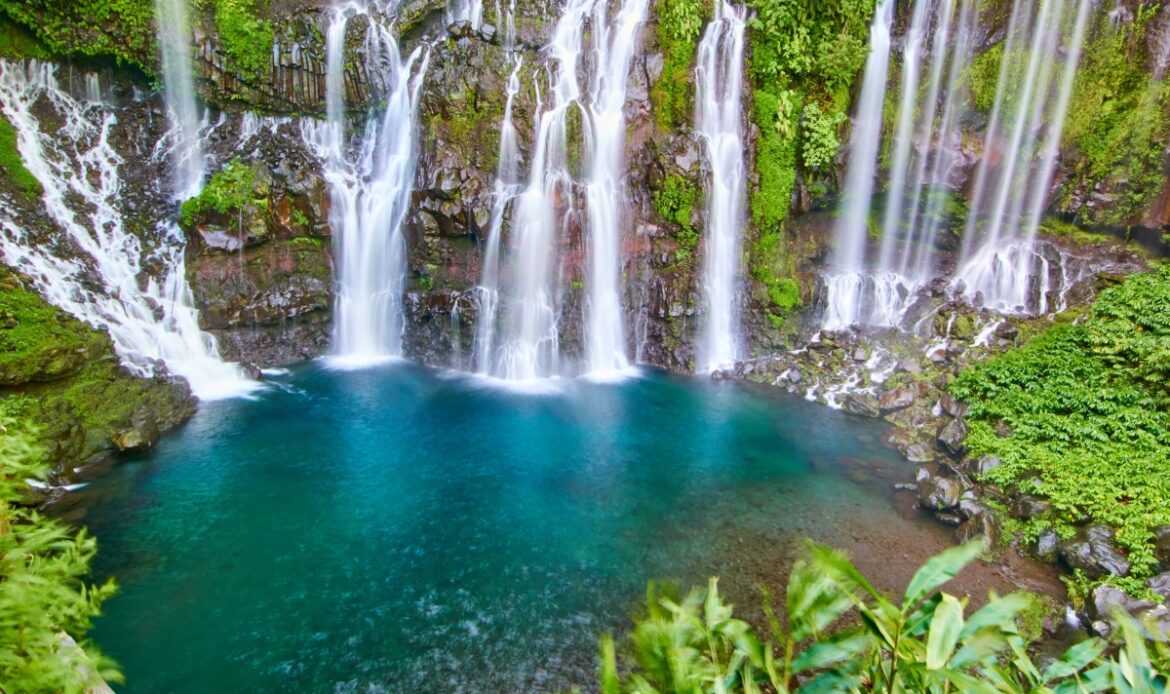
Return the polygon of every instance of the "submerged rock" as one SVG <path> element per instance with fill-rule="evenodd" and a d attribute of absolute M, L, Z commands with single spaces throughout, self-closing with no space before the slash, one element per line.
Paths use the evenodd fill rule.
<path fill-rule="evenodd" d="M 962 484 L 958 479 L 930 474 L 919 480 L 919 488 L 918 492 L 919 504 L 924 508 L 935 511 L 941 511 L 955 509 L 959 504 L 960 498 L 964 490 Z"/>
<path fill-rule="evenodd" d="M 852 393 L 847 396 L 842 404 L 842 409 L 851 414 L 869 417 L 876 417 L 880 416 L 880 412 L 877 397 L 869 393 Z"/>

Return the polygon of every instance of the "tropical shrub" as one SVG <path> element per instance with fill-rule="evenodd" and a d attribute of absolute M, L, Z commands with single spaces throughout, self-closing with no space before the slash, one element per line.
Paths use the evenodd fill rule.
<path fill-rule="evenodd" d="M 1108 656 L 1109 643 L 1093 637 L 1072 646 L 1059 658 L 1040 668 L 1033 660 L 1017 623 L 1034 597 L 1024 593 L 991 597 L 985 606 L 967 616 L 966 601 L 939 589 L 982 551 L 978 542 L 948 550 L 927 561 L 914 575 L 900 600 L 892 600 L 875 589 L 842 554 L 823 546 L 809 545 L 806 559 L 796 564 L 788 582 L 785 617 L 780 621 L 767 595 L 764 604 L 770 632 L 763 636 L 733 614 L 733 608 L 724 601 L 713 578 L 705 590 L 693 590 L 681 600 L 652 586 L 647 595 L 646 615 L 637 621 L 619 665 L 618 647 L 610 636 L 602 638 L 600 677 L 603 694 L 673 692 L 689 694 L 779 692 L 931 692 L 1162 692 L 1170 666 L 1170 648 L 1163 636 L 1147 638 L 1141 627 L 1125 614 L 1117 615 L 1119 651 Z"/>
<path fill-rule="evenodd" d="M 48 469 L 26 435 L 10 433 L 13 421 L 0 422 L 0 690 L 7 692 L 84 692 L 101 680 L 122 681 L 115 664 L 100 655 L 93 645 L 83 640 L 103 601 L 115 592 L 112 581 L 97 586 L 86 581 L 96 549 L 95 539 L 22 505 L 28 495 L 28 480 L 42 480 Z M 70 640 L 77 638 L 80 648 Z"/>

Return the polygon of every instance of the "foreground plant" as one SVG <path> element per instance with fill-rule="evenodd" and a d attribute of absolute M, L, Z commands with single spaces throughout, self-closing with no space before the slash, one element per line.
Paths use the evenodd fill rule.
<path fill-rule="evenodd" d="M 995 596 L 973 614 L 966 616 L 966 601 L 938 590 L 981 552 L 980 541 L 946 551 L 924 563 L 897 602 L 879 593 L 841 553 L 820 545 L 809 545 L 806 559 L 797 563 L 790 577 L 783 623 L 776 615 L 771 598 L 765 593 L 764 606 L 771 632 L 763 637 L 733 613 L 718 592 L 716 579 L 680 599 L 652 585 L 647 594 L 647 615 L 638 621 L 629 641 L 630 660 L 619 667 L 615 642 L 607 635 L 601 641 L 601 687 L 604 694 L 672 692 L 690 694 L 775 691 L 779 693 L 872 692 L 1101 692 L 1152 693 L 1165 691 L 1170 664 L 1170 649 L 1164 636 L 1121 613 L 1117 617 L 1117 647 L 1094 637 L 1073 646 L 1058 659 L 1039 667 L 1029 653 L 1029 640 L 1020 634 L 1016 620 L 1035 598 L 1027 593 Z"/>
<path fill-rule="evenodd" d="M 100 656 L 89 643 L 81 642 L 81 648 L 72 639 L 83 639 L 103 601 L 115 592 L 112 581 L 96 587 L 85 582 L 97 545 L 92 538 L 21 504 L 27 498 L 28 481 L 42 479 L 47 470 L 26 436 L 9 433 L 10 422 L 0 422 L 0 690 L 11 694 L 43 692 L 83 692 L 104 680 L 121 682 L 121 675 L 111 661 Z"/>

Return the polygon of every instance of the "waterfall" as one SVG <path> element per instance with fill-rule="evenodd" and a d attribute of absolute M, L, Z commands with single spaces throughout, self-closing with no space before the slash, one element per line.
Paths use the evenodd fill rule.
<path fill-rule="evenodd" d="M 714 20 L 709 23 L 699 44 L 696 77 L 696 97 L 695 130 L 702 142 L 710 177 L 706 202 L 706 235 L 703 278 L 708 311 L 700 354 L 700 371 L 710 371 L 734 362 L 738 355 L 738 326 L 736 306 L 737 276 L 744 219 L 745 184 L 744 141 L 742 130 L 742 78 L 745 17 L 744 8 L 734 6 L 724 0 L 716 0 Z"/>
<path fill-rule="evenodd" d="M 410 204 L 416 159 L 414 116 L 430 53 L 420 47 L 402 60 L 395 35 L 379 16 L 352 2 L 335 9 L 326 37 L 326 121 L 306 121 L 301 125 L 305 141 L 321 158 L 331 197 L 330 220 L 335 239 L 338 273 L 333 352 L 341 362 L 359 366 L 401 356 L 402 335 L 404 327 L 403 296 L 406 273 L 406 244 L 401 228 Z M 349 17 L 366 13 L 370 20 L 365 46 L 370 70 L 381 69 L 385 87 L 383 111 L 369 116 L 353 147 L 346 136 L 344 83 L 345 35 Z"/>
<path fill-rule="evenodd" d="M 1091 0 L 1078 0 L 1074 17 L 1065 15 L 1072 3 L 1044 0 L 1037 5 L 1017 0 L 1013 7 L 984 154 L 978 169 L 971 212 L 965 232 L 960 267 L 951 286 L 958 295 L 1003 312 L 1042 313 L 1048 311 L 1049 262 L 1036 247 L 1036 233 L 1049 195 L 1053 171 L 1092 4 Z M 1010 69 L 1026 61 L 1026 67 L 1018 89 Z M 1062 50 L 1062 33 L 1071 24 L 1071 34 Z"/>
<path fill-rule="evenodd" d="M 890 32 L 894 14 L 894 0 L 882 0 L 875 11 L 870 33 L 870 52 L 865 65 L 863 86 L 855 119 L 842 209 L 834 231 L 835 245 L 831 260 L 832 270 L 826 276 L 827 302 L 825 328 L 838 329 L 864 320 L 865 296 L 860 292 L 874 281 L 864 277 L 864 254 L 879 148 L 891 41 Z"/>
<path fill-rule="evenodd" d="M 197 195 L 201 187 L 205 166 L 202 145 L 199 110 L 196 101 L 191 60 L 190 30 L 188 21 L 186 0 L 154 0 L 158 22 L 158 37 L 162 62 L 165 99 L 172 124 L 171 158 L 173 166 L 172 192 L 176 200 L 183 200 Z"/>
<path fill-rule="evenodd" d="M 447 19 L 448 25 L 460 22 L 467 22 L 471 25 L 473 29 L 479 29 L 482 23 L 483 13 L 483 0 L 449 0 L 447 7 Z"/>
<path fill-rule="evenodd" d="M 158 248 L 148 251 L 141 239 L 128 231 L 118 204 L 124 191 L 118 169 L 125 163 L 109 142 L 118 119 L 106 105 L 75 98 L 59 87 L 53 65 L 34 61 L 24 64 L 0 60 L 0 108 L 17 133 L 17 146 L 27 169 L 41 182 L 43 209 L 65 236 L 48 241 L 30 236 L 10 214 L 11 205 L 0 206 L 0 242 L 6 262 L 31 277 L 48 301 L 91 325 L 108 329 L 120 358 L 128 369 L 144 377 L 155 373 L 155 363 L 161 359 L 170 371 L 187 379 L 198 398 L 209 399 L 244 394 L 256 386 L 236 366 L 219 361 L 213 339 L 200 331 L 185 276 L 182 238 L 173 234 L 174 226 L 166 221 L 158 227 Z M 52 129 L 43 129 L 33 113 L 51 107 L 54 122 Z M 143 279 L 147 260 L 168 270 L 166 277 Z"/>
<path fill-rule="evenodd" d="M 517 142 L 516 131 L 512 120 L 514 100 L 520 89 L 520 72 L 523 61 L 519 56 L 513 58 L 510 53 L 509 60 L 513 60 L 513 68 L 508 79 L 504 115 L 501 123 L 499 154 L 496 178 L 493 191 L 493 205 L 484 253 L 483 270 L 480 284 L 476 289 L 479 300 L 479 311 L 476 329 L 475 351 L 477 373 L 488 376 L 492 371 L 499 303 L 500 239 L 507 207 L 522 189 L 519 177 L 520 154 Z"/>
<path fill-rule="evenodd" d="M 547 100 L 538 87 L 534 136 L 528 181 L 515 196 L 508 248 L 511 269 L 502 303 L 502 334 L 496 354 L 483 357 L 492 361 L 491 374 L 510 380 L 529 380 L 558 374 L 560 358 L 558 325 L 559 303 L 554 283 L 554 266 L 560 243 L 579 214 L 575 206 L 575 187 L 584 184 L 589 238 L 589 299 L 586 326 L 587 372 L 611 373 L 628 366 L 618 287 L 621 260 L 620 237 L 624 191 L 624 110 L 627 80 L 639 26 L 643 20 L 648 0 L 625 0 L 612 23 L 606 18 L 606 0 L 567 0 L 546 50 Z M 572 116 L 579 116 L 586 141 L 585 181 L 575 181 L 570 162 L 568 135 Z M 587 27 L 591 29 L 593 65 L 582 60 Z M 587 90 L 580 80 L 585 67 L 593 68 Z"/>
<path fill-rule="evenodd" d="M 625 135 L 626 123 L 624 115 L 629 68 L 636 46 L 638 30 L 644 19 L 648 0 L 625 0 L 611 26 L 606 17 L 607 1 L 597 0 L 592 9 L 592 33 L 594 68 L 588 96 L 586 142 L 591 154 L 585 183 L 589 226 L 589 298 L 586 310 L 586 353 L 587 371 L 595 375 L 622 371 L 629 367 L 619 290 L 622 255 L 620 239 L 625 219 Z"/>

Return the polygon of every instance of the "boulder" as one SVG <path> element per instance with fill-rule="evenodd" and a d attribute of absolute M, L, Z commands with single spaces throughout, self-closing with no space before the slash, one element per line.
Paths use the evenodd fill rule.
<path fill-rule="evenodd" d="M 1060 539 L 1058 534 L 1054 530 L 1046 529 L 1040 533 L 1035 544 L 1035 555 L 1039 559 L 1046 562 L 1055 562 L 1059 555 L 1059 549 Z"/>
<path fill-rule="evenodd" d="M 1170 568 L 1170 525 L 1165 526 L 1160 526 L 1154 529 L 1154 548 L 1155 556 L 1160 564 L 1165 567 Z"/>
<path fill-rule="evenodd" d="M 1046 514 L 1051 508 L 1051 504 L 1048 500 L 1029 495 L 1023 495 L 1018 497 L 1012 502 L 1011 509 L 1013 517 L 1020 519 L 1032 519 Z"/>
<path fill-rule="evenodd" d="M 1146 585 L 1151 591 L 1161 597 L 1163 602 L 1170 602 L 1170 571 L 1157 575 L 1147 580 Z"/>
<path fill-rule="evenodd" d="M 958 506 L 963 490 L 962 482 L 954 478 L 942 477 L 935 475 L 930 475 L 919 481 L 919 503 L 921 507 L 934 511 L 944 511 L 954 509 Z"/>
<path fill-rule="evenodd" d="M 992 470 L 1000 466 L 1002 462 L 998 456 L 988 454 L 972 460 L 968 461 L 967 467 L 969 474 L 973 475 L 976 479 L 982 479 Z"/>
<path fill-rule="evenodd" d="M 948 423 L 939 431 L 937 439 L 941 449 L 956 458 L 961 457 L 967 450 L 966 442 L 968 431 L 966 426 L 962 419 L 955 418 Z"/>
<path fill-rule="evenodd" d="M 908 407 L 914 403 L 916 398 L 916 393 L 911 387 L 904 387 L 893 390 L 884 392 L 879 399 L 879 408 L 883 414 Z"/>
<path fill-rule="evenodd" d="M 930 462 L 934 461 L 936 457 L 932 447 L 925 443 L 919 442 L 908 445 L 903 455 L 911 462 L 920 463 Z"/>
<path fill-rule="evenodd" d="M 1060 545 L 1060 556 L 1070 568 L 1082 570 L 1089 578 L 1100 578 L 1108 575 L 1127 576 L 1131 567 L 1129 562 L 1116 546 L 1114 540 L 1114 529 L 1103 525 L 1095 525 L 1084 528 L 1075 538 Z"/>
<path fill-rule="evenodd" d="M 850 393 L 845 399 L 842 404 L 842 409 L 851 414 L 869 417 L 878 417 L 880 414 L 877 397 L 869 393 Z"/>

